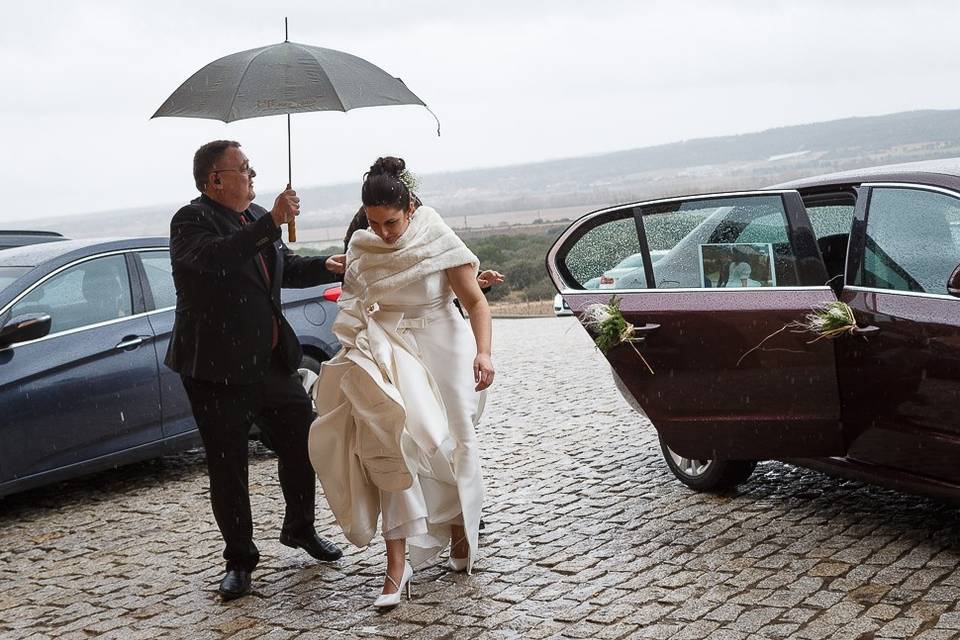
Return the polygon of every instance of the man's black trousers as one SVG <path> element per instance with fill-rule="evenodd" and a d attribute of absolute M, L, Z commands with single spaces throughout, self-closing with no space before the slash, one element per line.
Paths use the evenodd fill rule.
<path fill-rule="evenodd" d="M 253 540 L 253 527 L 248 487 L 248 441 L 250 429 L 254 422 L 267 437 L 278 458 L 278 475 L 286 506 L 282 533 L 296 537 L 310 536 L 314 533 L 315 476 L 309 460 L 307 447 L 309 427 L 314 417 L 311 401 L 303 389 L 298 374 L 290 373 L 277 364 L 278 357 L 274 351 L 274 360 L 267 377 L 260 383 L 245 385 L 222 384 L 181 376 L 205 447 L 210 485 L 210 496 L 214 515 L 225 542 L 224 556 L 228 569 L 254 570 L 260 554 Z"/>

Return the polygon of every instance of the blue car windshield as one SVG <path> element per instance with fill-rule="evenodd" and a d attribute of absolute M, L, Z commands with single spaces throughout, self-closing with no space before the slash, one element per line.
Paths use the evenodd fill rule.
<path fill-rule="evenodd" d="M 31 267 L 0 267 L 0 292 L 8 286 L 23 274 L 30 270 Z"/>

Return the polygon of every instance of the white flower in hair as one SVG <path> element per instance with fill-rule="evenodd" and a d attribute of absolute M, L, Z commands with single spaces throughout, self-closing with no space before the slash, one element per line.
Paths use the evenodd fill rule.
<path fill-rule="evenodd" d="M 406 186 L 409 191 L 415 191 L 419 186 L 419 180 L 415 174 L 406 169 L 405 169 L 399 174 L 398 179 Z"/>

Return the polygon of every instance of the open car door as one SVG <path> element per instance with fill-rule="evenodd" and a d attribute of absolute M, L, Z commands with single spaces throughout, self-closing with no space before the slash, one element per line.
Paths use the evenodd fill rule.
<path fill-rule="evenodd" d="M 810 334 L 783 330 L 786 324 L 802 319 L 817 306 L 836 300 L 799 193 L 792 190 L 708 195 L 647 202 L 590 213 L 572 224 L 551 248 L 547 260 L 551 278 L 580 321 L 589 305 L 608 303 L 617 295 L 625 320 L 635 326 L 636 342 L 612 347 L 606 355 L 622 391 L 635 399 L 672 450 L 684 456 L 725 460 L 832 456 L 844 454 L 834 344 Z"/>

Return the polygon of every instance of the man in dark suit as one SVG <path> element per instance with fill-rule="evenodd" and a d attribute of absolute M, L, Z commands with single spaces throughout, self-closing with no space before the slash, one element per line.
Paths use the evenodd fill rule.
<path fill-rule="evenodd" d="M 295 333 L 281 312 L 280 287 L 300 288 L 334 282 L 345 267 L 345 256 L 307 258 L 294 255 L 280 240 L 280 228 L 298 215 L 299 199 L 290 187 L 278 196 L 270 212 L 254 204 L 253 178 L 257 175 L 236 141 L 216 141 L 203 145 L 194 156 L 194 178 L 201 196 L 179 210 L 171 220 L 170 249 L 177 296 L 176 318 L 165 364 L 181 375 L 206 451 L 212 509 L 225 542 L 226 573 L 218 590 L 225 601 L 250 593 L 251 574 L 260 559 L 253 535 L 248 486 L 248 434 L 253 421 L 268 435 L 278 456 L 278 476 L 287 507 L 279 541 L 287 546 L 301 548 L 318 560 L 337 560 L 342 553 L 334 544 L 317 536 L 314 529 L 315 478 L 307 453 L 308 430 L 313 418 L 312 405 L 296 374 L 302 353 Z"/>

